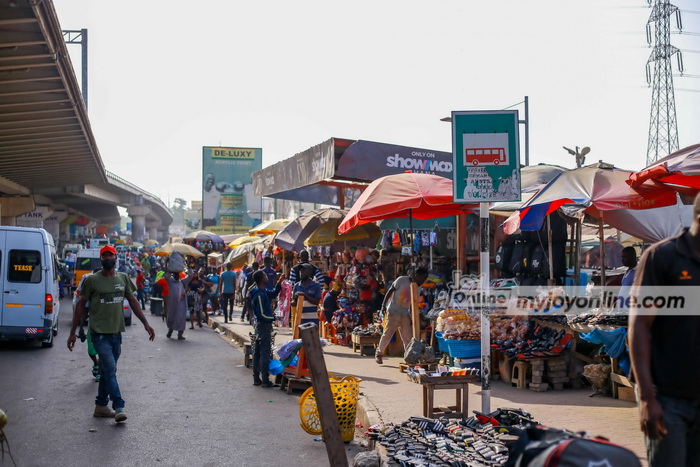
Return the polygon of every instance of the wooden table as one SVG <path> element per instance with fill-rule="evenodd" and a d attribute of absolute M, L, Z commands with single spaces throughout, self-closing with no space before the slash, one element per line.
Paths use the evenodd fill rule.
<path fill-rule="evenodd" d="M 422 375 L 418 381 L 423 387 L 423 416 L 430 418 L 436 418 L 444 416 L 448 418 L 460 418 L 463 420 L 469 416 L 468 403 L 468 386 L 470 383 L 475 384 L 479 382 L 479 377 L 470 375 L 466 376 L 457 376 L 433 377 Z M 455 390 L 455 405 L 446 407 L 434 407 L 434 392 L 437 390 Z"/>
<path fill-rule="evenodd" d="M 363 346 L 373 346 L 373 350 L 376 350 L 377 347 L 381 338 L 381 335 L 373 336 L 365 336 L 354 334 L 352 334 L 352 346 L 353 352 L 356 352 L 359 346 L 361 356 L 363 353 Z"/>

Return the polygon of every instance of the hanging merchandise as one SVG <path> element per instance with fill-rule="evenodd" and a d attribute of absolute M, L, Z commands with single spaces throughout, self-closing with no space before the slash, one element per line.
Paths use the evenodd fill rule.
<path fill-rule="evenodd" d="M 431 246 L 430 243 L 430 236 L 429 232 L 425 231 L 426 232 L 422 232 L 421 235 L 422 246 L 427 248 Z"/>
<path fill-rule="evenodd" d="M 437 232 L 433 231 L 431 231 L 429 237 L 429 246 L 434 247 L 437 245 Z"/>
<path fill-rule="evenodd" d="M 397 247 L 401 247 L 402 245 L 402 239 L 400 233 L 396 231 L 392 233 L 392 246 Z"/>
<path fill-rule="evenodd" d="M 412 251 L 411 247 L 410 247 L 404 246 L 406 247 L 402 247 L 401 252 L 402 255 L 405 256 L 410 256 L 412 255 Z"/>
<path fill-rule="evenodd" d="M 415 253 L 416 254 L 420 254 L 420 250 L 422 245 L 421 235 L 417 234 L 414 235 L 413 244 L 413 249 Z"/>

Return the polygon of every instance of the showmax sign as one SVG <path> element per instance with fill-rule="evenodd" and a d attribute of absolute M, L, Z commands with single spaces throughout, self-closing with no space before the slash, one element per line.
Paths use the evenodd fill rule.
<path fill-rule="evenodd" d="M 505 111 L 452 111 L 453 155 L 452 173 L 453 179 L 453 199 L 457 203 L 520 201 L 521 195 L 518 118 L 517 110 Z"/>

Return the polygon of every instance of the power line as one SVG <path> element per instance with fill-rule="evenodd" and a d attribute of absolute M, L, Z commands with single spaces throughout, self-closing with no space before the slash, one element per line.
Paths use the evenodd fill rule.
<path fill-rule="evenodd" d="M 520 102 L 519 102 L 504 108 L 501 110 L 507 110 L 511 108 L 521 104 L 525 102 L 526 101 L 522 101 Z"/>
<path fill-rule="evenodd" d="M 695 32 L 679 31 L 671 31 L 671 35 L 672 34 L 683 36 L 700 36 L 700 33 Z"/>

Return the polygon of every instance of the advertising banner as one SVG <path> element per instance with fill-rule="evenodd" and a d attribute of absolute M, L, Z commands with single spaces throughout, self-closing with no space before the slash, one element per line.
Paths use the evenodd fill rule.
<path fill-rule="evenodd" d="M 452 174 L 452 154 L 446 152 L 367 141 L 359 140 L 346 149 L 339 161 L 336 176 L 340 178 L 352 180 L 365 180 L 372 181 L 381 177 L 401 173 L 409 170 L 415 173 L 426 173 L 450 178 Z"/>
<path fill-rule="evenodd" d="M 221 147 L 203 147 L 202 219 L 201 228 L 219 234 L 246 233 L 261 217 L 261 199 L 253 194 L 252 173 L 262 169 L 262 148 Z"/>
<path fill-rule="evenodd" d="M 255 196 L 265 196 L 269 193 L 285 191 L 307 186 L 317 182 L 332 178 L 334 174 L 335 159 L 334 146 L 334 140 L 330 139 L 290 158 L 279 162 L 254 175 Z"/>
<path fill-rule="evenodd" d="M 453 175 L 454 202 L 459 203 L 520 201 L 521 189 L 519 154 L 519 124 L 517 109 L 504 111 L 474 111 L 452 112 L 453 152 L 452 177 Z"/>
<path fill-rule="evenodd" d="M 49 216 L 53 213 L 53 210 L 47 206 L 36 206 L 35 210 L 26 213 L 18 216 L 16 216 L 16 225 L 18 226 L 38 228 L 43 228 L 44 221 L 48 220 Z"/>

